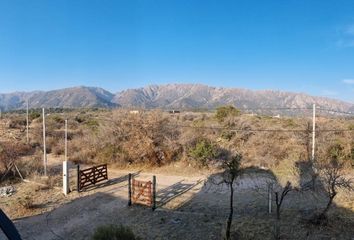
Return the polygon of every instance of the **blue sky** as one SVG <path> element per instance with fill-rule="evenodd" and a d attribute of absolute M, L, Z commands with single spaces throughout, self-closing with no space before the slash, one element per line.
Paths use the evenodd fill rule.
<path fill-rule="evenodd" d="M 146 0 L 142 1 L 132 0 L 67 0 L 0 0 L 0 92 L 46 90 L 81 85 L 98 86 L 114 92 L 128 88 L 141 87 L 150 84 L 181 83 L 201 83 L 215 86 L 248 88 L 253 89 L 275 89 L 300 92 L 336 98 L 354 102 L 354 1 L 310 0 L 227 1 L 191 0 Z"/>

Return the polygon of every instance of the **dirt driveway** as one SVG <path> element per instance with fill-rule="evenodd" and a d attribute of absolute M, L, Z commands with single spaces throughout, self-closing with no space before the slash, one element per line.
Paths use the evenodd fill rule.
<path fill-rule="evenodd" d="M 73 239 L 90 239 L 97 226 L 109 224 L 122 224 L 129 227 L 139 236 L 143 239 L 179 239 L 188 240 L 221 239 L 228 211 L 229 192 L 227 188 L 208 183 L 206 177 L 201 176 L 191 177 L 173 176 L 157 174 L 157 196 L 158 208 L 154 211 L 148 208 L 140 206 L 127 207 L 127 177 L 128 171 L 109 171 L 110 181 L 100 187 L 81 193 L 77 196 L 73 193 L 73 199 L 64 204 L 59 205 L 53 210 L 36 216 L 15 220 L 16 225 L 24 239 L 48 240 Z M 272 233 L 274 216 L 267 213 L 268 209 L 266 194 L 254 190 L 254 186 L 267 181 L 257 174 L 255 178 L 248 176 L 242 178 L 237 181 L 234 203 L 234 231 L 238 231 L 244 234 L 241 239 L 272 239 Z M 343 216 L 347 217 L 348 221 L 344 222 L 340 219 L 341 225 L 333 221 L 333 227 L 323 228 L 310 228 L 306 223 L 302 223 L 302 217 L 325 203 L 316 196 L 295 193 L 290 195 L 288 200 L 284 204 L 282 229 L 285 234 L 282 239 L 332 239 L 333 235 L 341 239 L 352 239 L 354 232 L 351 225 L 354 213 L 345 208 L 337 207 Z M 152 174 L 136 172 L 136 179 L 145 180 L 152 180 Z"/>
<path fill-rule="evenodd" d="M 100 225 L 111 224 L 123 224 L 131 227 L 135 233 L 145 239 L 219 239 L 221 232 L 221 226 L 224 220 L 220 218 L 216 221 L 210 221 L 211 216 L 207 214 L 195 212 L 188 212 L 176 210 L 186 203 L 190 201 L 193 197 L 203 186 L 203 177 L 185 177 L 157 175 L 157 198 L 158 208 L 154 213 L 151 209 L 140 206 L 127 207 L 127 172 L 121 171 L 110 172 L 111 180 L 106 184 L 100 187 L 86 192 L 80 193 L 82 196 L 47 213 L 36 216 L 15 220 L 16 225 L 24 239 L 48 240 L 53 239 L 89 239 L 96 227 Z M 136 178 L 143 180 L 151 179 L 153 174 L 141 173 L 137 173 Z"/>

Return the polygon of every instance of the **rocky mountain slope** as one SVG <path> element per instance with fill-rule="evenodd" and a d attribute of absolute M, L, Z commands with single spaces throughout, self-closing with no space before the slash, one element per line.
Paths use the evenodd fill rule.
<path fill-rule="evenodd" d="M 354 104 L 323 97 L 316 97 L 301 93 L 294 93 L 268 90 L 254 91 L 245 89 L 209 87 L 209 86 L 197 84 L 170 84 L 166 85 L 154 85 L 136 89 L 129 89 L 116 94 L 113 100 L 117 104 L 128 107 L 157 108 L 179 108 L 183 109 L 198 108 L 214 108 L 221 105 L 231 104 L 240 108 L 309 108 L 314 103 L 323 108 L 332 109 L 338 111 L 347 111 L 354 110 Z"/>
<path fill-rule="evenodd" d="M 329 98 L 312 96 L 302 93 L 285 92 L 268 90 L 254 91 L 245 89 L 229 88 L 220 88 L 197 84 L 168 84 L 166 85 L 153 85 L 141 88 L 126 90 L 113 94 L 101 88 L 89 87 L 79 87 L 56 90 L 52 91 L 18 92 L 6 94 L 0 94 L 0 109 L 5 110 L 24 109 L 26 106 L 26 100 L 29 99 L 30 107 L 35 108 L 45 107 L 62 108 L 101 107 L 107 108 L 114 107 L 145 108 L 184 109 L 191 109 L 200 108 L 209 109 L 223 105 L 230 104 L 240 108 L 309 108 L 314 103 L 323 108 L 332 109 L 338 111 L 354 111 L 354 104 Z"/>
<path fill-rule="evenodd" d="M 114 107 L 119 106 L 111 101 L 115 95 L 105 90 L 100 88 L 88 87 L 75 87 L 73 88 L 69 88 L 57 90 L 50 91 L 44 92 L 46 91 L 22 92 L 18 92 L 7 94 L 0 94 L 0 108 L 6 111 L 9 110 L 22 109 L 26 108 L 26 102 L 28 98 L 28 100 L 31 108 L 40 108 L 44 107 L 49 108 L 69 108 L 92 107 Z"/>

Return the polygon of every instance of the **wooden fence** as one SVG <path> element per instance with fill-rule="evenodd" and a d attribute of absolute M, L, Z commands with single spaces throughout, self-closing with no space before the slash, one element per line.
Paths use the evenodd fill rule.
<path fill-rule="evenodd" d="M 87 169 L 81 170 L 78 164 L 78 185 L 77 187 L 80 192 L 83 188 L 91 186 L 108 179 L 107 164 L 103 164 L 101 165 L 95 166 Z"/>

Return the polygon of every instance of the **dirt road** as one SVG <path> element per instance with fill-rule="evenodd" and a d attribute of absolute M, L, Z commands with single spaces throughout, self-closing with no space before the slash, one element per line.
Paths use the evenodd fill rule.
<path fill-rule="evenodd" d="M 122 224 L 130 227 L 139 236 L 143 239 L 179 239 L 188 240 L 221 239 L 228 211 L 229 201 L 229 192 L 227 188 L 207 182 L 205 177 L 201 176 L 191 177 L 173 176 L 157 174 L 157 194 L 158 208 L 154 211 L 148 208 L 140 206 L 127 206 L 127 171 L 109 171 L 110 181 L 101 186 L 82 193 L 78 197 L 72 192 L 73 199 L 64 204 L 60 205 L 53 210 L 36 216 L 15 220 L 15 223 L 24 239 L 36 240 L 83 239 L 90 239 L 97 226 L 109 224 Z M 255 177 L 245 176 L 237 181 L 234 203 L 234 231 L 243 232 L 242 239 L 272 239 L 272 233 L 274 217 L 268 214 L 267 194 L 255 191 L 254 187 L 267 181 L 260 176 Z M 350 239 L 354 235 L 350 220 L 346 223 L 341 220 L 341 224 L 332 223 L 342 228 L 329 227 L 326 231 L 322 228 L 310 229 L 306 223 L 302 224 L 298 214 L 310 212 L 326 203 L 322 200 L 308 195 L 294 193 L 289 196 L 288 200 L 284 202 L 283 217 L 283 225 L 284 239 L 326 239 L 332 236 L 336 236 L 340 239 Z M 152 174 L 136 172 L 136 179 L 145 180 L 152 179 Z M 342 207 L 342 215 L 353 219 L 354 213 Z"/>
<path fill-rule="evenodd" d="M 203 179 L 199 177 L 185 177 L 157 175 L 158 209 L 154 212 L 150 209 L 140 206 L 127 207 L 127 172 L 114 172 L 110 171 L 111 180 L 106 184 L 100 187 L 87 192 L 81 193 L 81 197 L 58 208 L 48 213 L 22 219 L 15 220 L 15 223 L 24 239 L 35 239 L 39 240 L 60 239 L 89 239 L 96 226 L 107 224 L 122 224 L 130 226 L 137 235 L 141 236 L 145 239 L 218 239 L 223 220 L 221 217 L 219 221 L 210 221 L 210 216 L 206 214 L 195 212 L 187 212 L 175 210 L 187 202 L 203 187 Z M 146 180 L 152 178 L 152 174 L 141 173 L 137 173 L 136 179 Z"/>

